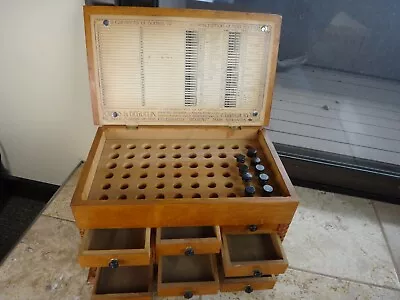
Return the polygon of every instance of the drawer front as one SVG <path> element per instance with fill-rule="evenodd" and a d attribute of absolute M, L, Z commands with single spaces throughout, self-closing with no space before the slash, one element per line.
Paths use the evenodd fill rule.
<path fill-rule="evenodd" d="M 255 290 L 259 290 L 272 289 L 276 282 L 276 276 L 273 275 L 260 277 L 260 278 L 251 277 L 247 277 L 229 278 L 222 275 L 220 278 L 220 288 L 221 292 L 230 292 L 243 291 L 247 293 L 251 293 Z"/>
<path fill-rule="evenodd" d="M 247 276 L 260 277 L 264 275 L 277 274 L 284 273 L 288 266 L 288 262 L 278 235 L 274 233 L 268 234 L 269 233 L 245 235 L 235 234 L 223 234 L 222 235 L 223 240 L 222 255 L 222 259 L 225 275 L 228 277 L 236 277 Z"/>
<path fill-rule="evenodd" d="M 219 226 L 208 226 L 204 227 L 158 228 L 156 235 L 156 248 L 157 256 L 174 255 L 185 255 L 190 256 L 198 254 L 206 254 L 219 253 L 221 246 L 221 235 Z"/>
<path fill-rule="evenodd" d="M 268 233 L 272 233 L 277 232 L 278 226 L 277 224 L 248 224 L 250 225 L 229 226 L 225 226 L 221 227 L 221 231 L 226 234 L 249 234 Z"/>
<path fill-rule="evenodd" d="M 158 264 L 158 275 L 157 290 L 159 296 L 181 296 L 188 299 L 196 295 L 201 295 L 214 294 L 218 293 L 219 285 L 218 274 L 215 255 L 195 255 L 193 256 L 160 256 Z"/>
<path fill-rule="evenodd" d="M 78 258 L 79 262 L 82 267 L 106 267 L 117 268 L 121 266 L 149 265 L 151 260 L 150 253 L 151 255 L 150 238 L 151 232 L 150 228 L 144 228 L 142 229 L 104 229 L 86 230 L 79 253 Z"/>
<path fill-rule="evenodd" d="M 148 300 L 152 299 L 153 285 L 152 287 L 153 277 L 153 265 L 148 266 L 144 266 L 122 267 L 117 269 L 105 268 L 99 268 L 96 274 L 96 280 L 91 299 L 94 300 L 127 300 L 131 299 L 138 300 Z"/>

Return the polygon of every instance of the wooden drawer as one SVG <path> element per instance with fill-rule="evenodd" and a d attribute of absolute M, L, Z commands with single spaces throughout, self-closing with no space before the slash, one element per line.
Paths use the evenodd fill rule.
<path fill-rule="evenodd" d="M 166 255 L 184 255 L 191 256 L 197 254 L 204 254 L 219 253 L 221 246 L 221 235 L 219 226 L 200 226 L 198 227 L 166 227 L 157 229 L 156 240 L 156 244 L 157 256 Z"/>
<path fill-rule="evenodd" d="M 153 266 L 144 266 L 122 267 L 116 269 L 108 268 L 98 268 L 96 276 L 96 282 L 93 289 L 92 300 L 127 300 L 131 299 L 140 300 L 148 300 L 152 299 Z"/>
<path fill-rule="evenodd" d="M 253 276 L 258 277 L 269 274 L 279 274 L 285 272 L 288 266 L 287 259 L 278 235 L 274 233 L 250 234 L 223 234 L 222 235 L 223 242 L 222 253 L 224 272 L 227 277 Z"/>
<path fill-rule="evenodd" d="M 249 234 L 268 233 L 272 233 L 277 232 L 278 226 L 279 225 L 273 224 L 248 224 L 250 225 L 229 226 L 225 226 L 221 227 L 221 231 L 226 234 Z"/>
<path fill-rule="evenodd" d="M 104 267 L 109 266 L 113 268 L 121 266 L 144 265 L 150 264 L 150 238 L 151 228 L 135 228 L 131 229 L 102 229 L 86 230 L 79 253 L 79 262 L 82 267 Z"/>
<path fill-rule="evenodd" d="M 188 299 L 195 295 L 216 294 L 219 288 L 218 274 L 215 255 L 196 255 L 192 256 L 161 256 L 159 260 L 158 271 L 158 296 L 182 296 L 187 299 Z"/>
<path fill-rule="evenodd" d="M 225 277 L 223 269 L 219 267 L 219 272 L 220 292 L 230 292 L 243 291 L 247 293 L 251 293 L 255 290 L 259 290 L 272 289 L 276 282 L 276 275 L 266 275 L 259 277 Z"/>

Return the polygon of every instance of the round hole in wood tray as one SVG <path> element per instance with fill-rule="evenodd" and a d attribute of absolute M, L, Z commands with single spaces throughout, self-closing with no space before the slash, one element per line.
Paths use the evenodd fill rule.
<path fill-rule="evenodd" d="M 112 149 L 116 149 L 114 150 L 119 149 L 121 148 L 121 145 L 119 144 L 113 144 L 112 147 Z"/>
<path fill-rule="evenodd" d="M 174 197 L 175 198 L 183 198 L 183 195 L 178 193 L 179 194 L 175 194 Z"/>
<path fill-rule="evenodd" d="M 113 169 L 118 165 L 115 163 L 109 163 L 105 166 L 109 169 Z"/>
<path fill-rule="evenodd" d="M 165 168 L 166 166 L 166 164 L 165 163 L 161 163 L 156 166 L 159 168 Z"/>
<path fill-rule="evenodd" d="M 239 149 L 239 145 L 232 145 L 232 149 Z"/>
<path fill-rule="evenodd" d="M 231 176 L 232 175 L 228 172 L 223 173 L 223 176 L 226 177 L 226 178 Z"/>
<path fill-rule="evenodd" d="M 196 172 L 192 173 L 190 176 L 193 178 L 195 178 L 199 176 L 200 175 Z"/>
<path fill-rule="evenodd" d="M 182 164 L 180 163 L 176 163 L 172 166 L 175 168 L 181 168 L 182 166 Z"/>
<path fill-rule="evenodd" d="M 211 158 L 212 156 L 212 154 L 210 153 L 205 153 L 204 156 L 206 158 Z"/>
<path fill-rule="evenodd" d="M 162 154 L 158 154 L 157 157 L 157 158 L 162 159 L 163 159 L 167 156 L 165 154 L 161 153 Z"/>
<path fill-rule="evenodd" d="M 120 186 L 120 190 L 121 188 L 123 190 L 128 188 L 130 186 L 127 184 L 123 184 Z"/>
<path fill-rule="evenodd" d="M 222 162 L 220 166 L 223 168 L 228 168 L 229 166 L 229 164 L 225 162 L 223 164 Z"/>
<path fill-rule="evenodd" d="M 225 153 L 221 153 L 217 156 L 220 158 L 226 158 L 227 156 Z"/>
<path fill-rule="evenodd" d="M 151 145 L 149 144 L 143 144 L 142 148 L 143 147 L 145 149 L 151 149 Z"/>
<path fill-rule="evenodd" d="M 144 194 L 140 194 L 135 198 L 140 199 L 146 199 L 145 195 Z"/>
<path fill-rule="evenodd" d="M 133 166 L 133 164 L 131 163 L 127 163 L 122 166 L 126 169 L 131 169 Z"/>
<path fill-rule="evenodd" d="M 140 173 L 140 178 L 147 178 L 148 176 L 148 174 L 146 173 L 142 173 L 141 175 Z"/>
<path fill-rule="evenodd" d="M 163 194 L 157 194 L 156 199 L 164 199 L 165 197 L 165 195 Z"/>
<path fill-rule="evenodd" d="M 173 158 L 177 159 L 181 158 L 181 154 L 177 153 L 178 154 L 174 154 L 173 157 Z"/>
<path fill-rule="evenodd" d="M 174 186 L 175 189 L 179 189 L 182 188 L 182 184 L 180 183 L 175 183 Z"/>
<path fill-rule="evenodd" d="M 210 145 L 206 144 L 205 146 L 204 144 L 202 148 L 208 150 L 206 149 L 210 149 Z"/>
<path fill-rule="evenodd" d="M 108 200 L 108 198 L 109 200 L 108 195 L 104 194 L 100 196 L 100 200 Z"/>
<path fill-rule="evenodd" d="M 156 187 L 159 189 L 162 189 L 166 186 L 162 183 L 159 183 L 159 185 L 158 183 Z"/>
<path fill-rule="evenodd" d="M 188 157 L 192 159 L 196 158 L 198 156 L 194 153 L 191 153 L 191 155 L 190 153 Z"/>
<path fill-rule="evenodd" d="M 121 176 L 123 177 L 121 178 L 126 179 L 130 177 L 130 173 L 126 173 Z"/>
<path fill-rule="evenodd" d="M 127 147 L 128 149 L 132 149 L 131 150 L 136 148 L 136 145 L 132 144 L 128 144 Z"/>
<path fill-rule="evenodd" d="M 131 159 L 135 157 L 136 156 L 132 153 L 128 153 L 125 157 L 128 159 Z"/>
<path fill-rule="evenodd" d="M 165 144 L 161 144 L 157 146 L 159 147 L 157 148 L 162 149 L 166 149 L 166 145 Z"/>
<path fill-rule="evenodd" d="M 105 176 L 106 179 L 109 179 L 113 177 L 115 175 L 112 173 L 107 173 Z"/>
<path fill-rule="evenodd" d="M 195 182 L 197 183 L 192 183 L 191 186 L 193 188 L 199 188 L 199 183 Z"/>
<path fill-rule="evenodd" d="M 230 193 L 226 196 L 231 197 L 236 197 L 236 194 L 234 193 Z"/>
<path fill-rule="evenodd" d="M 210 173 L 207 173 L 207 177 L 213 177 L 216 175 L 212 172 L 208 172 Z"/>
<path fill-rule="evenodd" d="M 150 165 L 147 163 L 143 163 L 141 166 L 141 168 L 146 169 L 147 167 L 148 169 Z"/>
<path fill-rule="evenodd" d="M 195 145 L 191 144 L 187 146 L 189 150 L 190 149 L 194 149 L 197 147 Z"/>
<path fill-rule="evenodd" d="M 165 177 L 165 173 L 158 173 L 157 176 L 158 178 L 162 178 Z"/>
<path fill-rule="evenodd" d="M 198 167 L 198 163 L 191 163 L 190 166 L 190 168 L 197 168 Z"/>
<path fill-rule="evenodd" d="M 103 190 L 108 190 L 111 186 L 111 184 L 107 183 L 108 184 L 104 184 L 102 187 Z"/>
<path fill-rule="evenodd" d="M 142 155 L 143 160 L 144 159 L 146 159 L 150 158 L 151 154 L 150 156 L 150 153 L 146 153 Z"/>
<path fill-rule="evenodd" d="M 204 166 L 207 168 L 211 168 L 215 165 L 213 163 L 209 163 Z"/>
<path fill-rule="evenodd" d="M 233 187 L 233 183 L 231 182 L 227 182 L 226 184 L 225 182 L 225 187 L 228 188 L 232 188 Z"/>
<path fill-rule="evenodd" d="M 192 195 L 192 198 L 201 198 L 201 195 L 198 193 L 196 193 Z"/>
<path fill-rule="evenodd" d="M 181 149 L 181 145 L 177 144 L 175 145 L 173 145 L 173 149 Z"/>
<path fill-rule="evenodd" d="M 208 184 L 208 187 L 211 188 L 215 188 L 216 187 L 216 183 L 214 182 L 212 182 Z"/>
<path fill-rule="evenodd" d="M 144 189 L 148 186 L 144 183 L 142 183 L 138 185 L 138 188 L 140 189 Z"/>
<path fill-rule="evenodd" d="M 174 176 L 175 178 L 179 178 L 183 175 L 180 173 L 174 173 L 173 177 Z"/>
<path fill-rule="evenodd" d="M 209 198 L 218 198 L 218 194 L 216 193 L 211 193 L 209 196 Z"/>
<path fill-rule="evenodd" d="M 123 194 L 122 196 L 121 194 L 118 198 L 119 200 L 123 200 L 127 199 L 127 196 Z"/>
<path fill-rule="evenodd" d="M 220 149 L 224 149 L 226 147 L 223 145 L 218 145 L 218 147 L 216 148 Z"/>
<path fill-rule="evenodd" d="M 116 159 L 120 156 L 119 155 L 118 153 L 114 153 L 110 154 L 109 158 L 110 156 L 110 159 Z"/>

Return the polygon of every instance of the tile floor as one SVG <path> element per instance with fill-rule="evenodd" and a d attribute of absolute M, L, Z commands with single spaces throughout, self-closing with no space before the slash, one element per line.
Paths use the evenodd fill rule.
<path fill-rule="evenodd" d="M 284 246 L 291 266 L 286 273 L 280 276 L 274 290 L 260 291 L 251 294 L 239 293 L 226 293 L 199 297 L 203 299 L 364 299 L 400 299 L 400 284 L 398 276 L 400 261 L 400 206 L 298 187 L 297 190 L 301 198 L 301 203 L 285 240 Z M 78 266 L 76 256 L 80 238 L 74 223 L 69 204 L 79 174 L 79 168 L 61 189 L 0 268 L 0 300 L 19 300 L 90 299 L 91 287 L 85 283 L 87 271 Z"/>

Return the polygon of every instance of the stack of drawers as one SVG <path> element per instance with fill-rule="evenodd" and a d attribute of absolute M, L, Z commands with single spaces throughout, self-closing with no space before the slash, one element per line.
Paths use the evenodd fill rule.
<path fill-rule="evenodd" d="M 168 227 L 154 229 L 146 228 L 120 229 L 103 229 L 85 230 L 79 255 L 80 266 L 86 267 L 97 268 L 95 285 L 92 299 L 151 299 L 154 292 L 161 296 L 182 296 L 188 300 L 195 295 L 216 294 L 219 290 L 223 292 L 244 291 L 250 294 L 253 290 L 272 289 L 276 281 L 276 275 L 284 272 L 288 266 L 286 258 L 281 245 L 281 240 L 272 226 L 264 225 L 251 225 L 247 226 L 230 226 Z"/>

